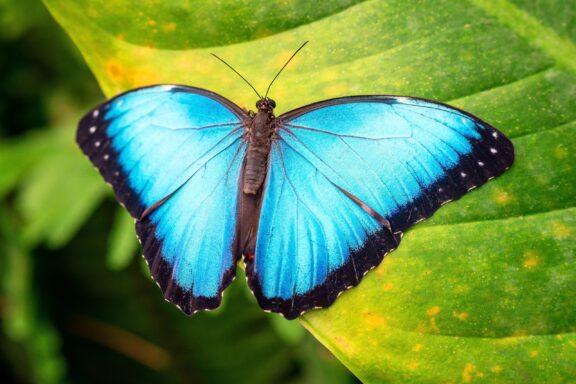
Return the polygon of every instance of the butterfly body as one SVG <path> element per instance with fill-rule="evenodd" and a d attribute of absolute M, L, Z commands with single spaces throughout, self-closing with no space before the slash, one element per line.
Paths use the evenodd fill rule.
<path fill-rule="evenodd" d="M 261 187 L 265 177 L 267 160 L 276 131 L 276 119 L 273 113 L 275 102 L 270 99 L 261 99 L 256 103 L 257 109 L 257 113 L 249 112 L 250 120 L 245 124 L 249 127 L 247 131 L 249 144 L 244 172 L 243 192 L 249 194 L 256 194 Z"/>
<path fill-rule="evenodd" d="M 364 275 L 400 244 L 402 233 L 447 203 L 506 171 L 515 157 L 512 144 L 501 132 L 473 115 L 444 104 L 419 98 L 377 95 L 344 97 L 311 104 L 275 117 L 273 100 L 264 97 L 258 101 L 256 113 L 248 112 L 218 94 L 203 89 L 173 85 L 140 88 L 118 96 L 89 112 L 79 123 L 77 142 L 113 189 L 117 198 L 136 220 L 136 229 L 151 273 L 167 299 L 189 314 L 219 306 L 224 289 L 234 278 L 237 261 L 243 260 L 249 285 L 263 309 L 278 312 L 291 319 L 310 309 L 330 306 L 343 291 L 358 284 Z"/>

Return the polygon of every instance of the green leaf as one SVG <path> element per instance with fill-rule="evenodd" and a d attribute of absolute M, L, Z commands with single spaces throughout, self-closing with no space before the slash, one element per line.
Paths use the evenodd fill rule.
<path fill-rule="evenodd" d="M 0 197 L 4 198 L 12 190 L 24 179 L 26 174 L 30 168 L 39 162 L 42 158 L 50 153 L 50 147 L 46 132 L 33 132 L 18 140 L 0 140 Z"/>
<path fill-rule="evenodd" d="M 29 246 L 44 241 L 51 247 L 59 247 L 66 243 L 86 220 L 109 190 L 101 181 L 97 174 L 83 157 L 74 142 L 72 129 L 52 129 L 41 131 L 34 131 L 18 139 L 0 141 L 0 197 L 4 197 L 15 189 L 20 189 L 16 199 L 19 213 L 22 217 L 23 230 L 19 234 Z"/>
<path fill-rule="evenodd" d="M 300 321 L 364 382 L 564 382 L 576 374 L 576 320 L 574 288 L 575 215 L 576 51 L 575 7 L 568 2 L 539 2 L 535 0 L 490 0 L 409 2 L 403 1 L 331 2 L 313 11 L 299 2 L 261 3 L 250 9 L 256 14 L 244 23 L 251 2 L 244 1 L 233 7 L 221 7 L 209 3 L 185 2 L 180 6 L 165 4 L 146 7 L 133 0 L 114 10 L 100 1 L 77 2 L 45 0 L 52 14 L 64 26 L 85 57 L 107 96 L 138 86 L 155 83 L 182 83 L 211 89 L 250 109 L 256 97 L 231 71 L 208 55 L 211 51 L 223 57 L 262 90 L 294 49 L 305 40 L 312 41 L 275 83 L 271 95 L 278 103 L 278 113 L 321 99 L 354 94 L 401 94 L 431 98 L 457 105 L 491 122 L 512 138 L 517 152 L 516 164 L 506 174 L 441 209 L 433 218 L 407 232 L 401 246 L 355 288 L 344 293 L 331 308 L 305 314 Z"/>
<path fill-rule="evenodd" d="M 83 157 L 74 142 L 71 129 L 65 130 L 52 130 L 41 133 L 42 143 L 46 147 L 42 156 L 31 155 L 37 161 L 31 161 L 26 170 L 26 176 L 22 181 L 20 186 L 21 190 L 17 197 L 17 205 L 23 217 L 24 223 L 23 239 L 31 246 L 45 240 L 50 247 L 57 247 L 66 243 L 87 219 L 101 201 L 108 191 L 108 187 L 104 184 L 90 165 Z M 15 158 L 24 157 L 35 149 L 26 141 L 17 149 Z"/>
<path fill-rule="evenodd" d="M 18 1 L 6 0 L 0 0 L 0 38 L 8 40 L 18 37 L 31 26 L 41 24 L 43 20 L 43 16 L 46 11 L 42 7 L 38 2 L 27 0 Z"/>
<path fill-rule="evenodd" d="M 118 208 L 116 216 L 110 235 L 108 252 L 106 260 L 108 267 L 117 270 L 125 268 L 131 261 L 138 248 L 138 244 L 135 232 L 134 221 L 127 211 L 123 208 Z"/>
<path fill-rule="evenodd" d="M 14 365 L 19 367 L 22 375 L 37 383 L 48 384 L 62 382 L 66 368 L 65 361 L 60 351 L 60 337 L 57 330 L 50 321 L 46 318 L 37 302 L 38 293 L 35 285 L 33 269 L 34 260 L 29 249 L 18 241 L 13 221 L 5 211 L 0 211 L 0 266 L 4 267 L 0 271 L 0 295 L 2 299 L 2 327 L 5 334 L 10 341 L 21 346 L 19 353 L 14 356 Z"/>

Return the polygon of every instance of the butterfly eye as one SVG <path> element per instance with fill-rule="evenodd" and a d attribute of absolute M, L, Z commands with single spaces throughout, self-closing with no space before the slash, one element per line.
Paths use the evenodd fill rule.
<path fill-rule="evenodd" d="M 267 99 L 262 99 L 257 101 L 256 104 L 256 108 L 259 109 L 265 108 L 266 109 L 274 109 L 276 106 L 276 104 L 274 100 L 266 98 Z"/>

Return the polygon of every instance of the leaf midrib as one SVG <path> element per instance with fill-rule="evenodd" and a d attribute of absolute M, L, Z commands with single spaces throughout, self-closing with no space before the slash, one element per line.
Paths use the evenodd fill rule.
<path fill-rule="evenodd" d="M 430 229 L 430 228 L 439 229 L 445 227 L 453 227 L 461 225 L 466 225 L 479 223 L 482 224 L 496 222 L 502 222 L 516 220 L 526 218 L 533 218 L 537 216 L 542 215 L 558 212 L 569 211 L 574 210 L 576 207 L 574 206 L 570 206 L 568 207 L 554 209 L 543 211 L 535 212 L 528 214 L 509 216 L 500 218 L 484 219 L 479 219 L 467 221 L 462 221 L 454 222 L 446 224 L 435 224 L 431 222 L 425 226 L 415 227 L 413 228 Z M 574 213 L 576 216 L 576 209 Z"/>
<path fill-rule="evenodd" d="M 530 334 L 519 336 L 496 336 L 492 337 L 488 336 L 479 336 L 457 335 L 439 334 L 419 332 L 407 330 L 395 326 L 387 325 L 386 328 L 398 333 L 402 333 L 429 337 L 434 338 L 451 338 L 449 339 L 459 338 L 472 340 L 501 342 L 503 340 L 524 340 L 532 338 L 555 338 L 559 336 L 576 336 L 576 332 L 569 332 L 571 331 L 554 333 Z M 306 317 L 302 317 L 298 319 L 302 323 L 307 327 L 313 328 L 314 327 Z"/>

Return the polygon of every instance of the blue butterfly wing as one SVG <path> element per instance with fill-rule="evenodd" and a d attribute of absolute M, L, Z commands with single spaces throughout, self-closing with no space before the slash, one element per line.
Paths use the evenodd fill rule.
<path fill-rule="evenodd" d="M 136 229 L 152 274 L 167 299 L 189 314 L 219 306 L 223 289 L 233 280 L 238 256 L 234 250 L 238 197 L 238 186 L 246 145 L 242 136 L 245 113 L 237 106 L 220 96 L 205 90 L 180 86 L 154 86 L 135 90 L 117 97 L 89 112 L 80 122 L 77 134 L 77 142 L 113 189 L 117 198 L 136 220 Z"/>
<path fill-rule="evenodd" d="M 288 318 L 294 318 L 307 309 L 329 306 L 343 290 L 359 283 L 363 275 L 380 263 L 384 256 L 398 245 L 402 232 L 412 225 L 430 216 L 443 204 L 460 197 L 469 190 L 504 172 L 513 163 L 514 151 L 511 142 L 499 131 L 472 115 L 446 105 L 421 99 L 383 96 L 361 96 L 329 100 L 298 109 L 279 117 L 280 137 L 274 144 L 269 160 L 269 169 L 265 185 L 254 256 L 246 258 L 249 283 L 263 308 L 282 313 Z"/>

